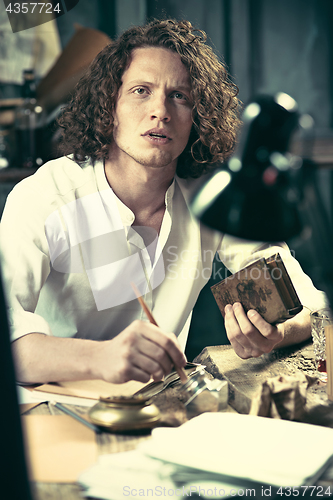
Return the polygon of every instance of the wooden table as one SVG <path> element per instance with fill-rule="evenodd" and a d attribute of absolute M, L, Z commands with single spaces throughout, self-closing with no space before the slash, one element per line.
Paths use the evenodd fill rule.
<path fill-rule="evenodd" d="M 237 357 L 230 346 L 218 346 L 205 348 L 195 361 L 206 365 L 206 370 L 217 378 L 228 380 L 229 388 L 229 406 L 227 411 L 243 413 L 248 413 L 252 399 L 264 381 L 268 378 L 283 374 L 288 375 L 297 375 L 297 373 L 306 373 L 310 375 L 315 375 L 315 369 L 312 344 L 306 343 L 298 347 L 286 348 L 260 357 L 255 359 L 243 360 Z M 187 420 L 183 397 L 180 393 L 180 383 L 154 397 L 154 402 L 160 409 L 164 424 L 175 426 L 182 424 Z M 333 427 L 333 403 L 327 399 L 325 385 L 314 384 L 308 391 L 308 397 L 306 419 L 326 426 Z M 135 449 L 139 443 L 150 438 L 150 433 L 138 435 L 103 433 L 96 436 L 99 454 L 120 452 Z M 34 500 L 82 500 L 79 486 L 75 484 L 32 483 L 32 491 Z M 331 486 L 333 494 L 333 464 L 316 483 L 325 487 Z M 49 408 L 47 404 L 43 403 L 28 413 L 49 413 Z M 73 408 L 80 412 L 85 411 L 78 407 Z M 319 450 L 314 450 L 315 454 Z"/>
<path fill-rule="evenodd" d="M 153 398 L 162 415 L 162 421 L 165 425 L 172 426 L 178 426 L 187 421 L 186 413 L 184 403 L 184 399 L 179 391 L 181 384 L 179 383 L 173 387 L 168 388 L 164 391 Z M 137 435 L 108 433 L 96 434 L 99 454 L 123 452 L 135 449 L 139 443 L 150 438 L 151 436 L 150 432 L 143 431 L 142 433 Z M 75 484 L 32 483 L 32 492 L 34 500 L 82 500 L 79 486 Z M 46 403 L 42 403 L 25 414 L 50 414 L 50 406 Z M 72 406 L 73 410 L 81 414 L 86 412 L 88 408 Z M 52 413 L 62 415 L 64 414 L 56 408 L 52 408 Z M 236 412 L 233 408 L 229 407 L 227 411 Z"/>

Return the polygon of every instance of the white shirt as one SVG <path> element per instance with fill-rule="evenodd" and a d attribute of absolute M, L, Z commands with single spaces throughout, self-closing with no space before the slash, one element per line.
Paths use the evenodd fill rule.
<path fill-rule="evenodd" d="M 305 275 L 285 244 L 281 243 L 273 247 L 265 243 L 247 241 L 221 234 L 202 226 L 191 214 L 188 205 L 191 194 L 201 180 L 184 180 L 176 177 L 165 196 L 166 208 L 159 235 L 149 228 L 135 230 L 133 223 L 135 219 L 133 212 L 118 199 L 107 182 L 102 161 L 93 165 L 89 160 L 81 167 L 69 158 L 64 157 L 48 162 L 33 175 L 17 184 L 8 197 L 1 223 L 2 268 L 7 295 L 12 339 L 34 332 L 63 337 L 76 337 L 103 340 L 113 338 L 136 319 L 147 319 L 138 302 L 131 286 L 132 281 L 138 287 L 162 330 L 176 334 L 183 349 L 186 343 L 192 310 L 201 290 L 210 278 L 214 256 L 217 251 L 227 268 L 234 273 L 252 261 L 279 251 L 304 306 L 314 309 L 326 306 L 325 295 L 315 289 L 309 277 Z"/>

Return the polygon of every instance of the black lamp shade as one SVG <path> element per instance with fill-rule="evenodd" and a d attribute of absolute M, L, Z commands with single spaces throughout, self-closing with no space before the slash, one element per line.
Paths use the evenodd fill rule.
<path fill-rule="evenodd" d="M 247 106 L 243 115 L 243 130 L 237 152 L 224 168 L 217 170 L 205 185 L 197 192 L 192 201 L 191 206 L 193 213 L 206 225 L 222 232 L 250 240 L 271 241 L 280 241 L 288 239 L 300 232 L 303 227 L 297 210 L 300 196 L 297 174 L 300 164 L 295 161 L 294 157 L 286 155 L 291 137 L 298 125 L 297 105 L 291 97 L 281 93 L 274 96 L 261 96 Z"/>

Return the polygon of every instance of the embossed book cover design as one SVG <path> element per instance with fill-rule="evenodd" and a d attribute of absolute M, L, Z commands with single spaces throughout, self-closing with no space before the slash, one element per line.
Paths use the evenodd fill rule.
<path fill-rule="evenodd" d="M 275 254 L 267 259 L 263 258 L 255 262 L 211 287 L 212 292 L 219 308 L 224 317 L 224 309 L 227 304 L 232 304 L 236 302 L 241 302 L 246 312 L 251 309 L 256 309 L 266 321 L 272 324 L 280 323 L 292 317 L 302 310 L 302 306 L 281 258 L 279 254 Z"/>

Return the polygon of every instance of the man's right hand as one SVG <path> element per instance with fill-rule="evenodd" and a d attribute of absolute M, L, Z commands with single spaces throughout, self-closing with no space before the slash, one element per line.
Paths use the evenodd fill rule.
<path fill-rule="evenodd" d="M 12 343 L 18 381 L 29 384 L 90 379 L 101 379 L 114 383 L 122 383 L 133 380 L 148 382 L 151 377 L 156 381 L 160 380 L 172 370 L 173 366 L 184 367 L 186 363 L 186 359 L 179 346 L 176 336 L 172 333 L 166 334 L 158 327 L 147 322 L 136 320 L 112 340 L 101 341 L 73 338 L 62 338 L 36 333 L 32 333 L 20 338 Z"/>
<path fill-rule="evenodd" d="M 95 353 L 96 361 L 100 371 L 100 378 L 113 383 L 122 383 L 131 380 L 137 380 L 143 382 L 148 382 L 152 376 L 155 381 L 160 380 L 172 370 L 173 366 L 184 367 L 186 363 L 186 358 L 179 346 L 176 336 L 172 333 L 166 334 L 159 327 L 147 322 L 136 320 L 117 336 L 113 339 L 99 344 Z"/>

